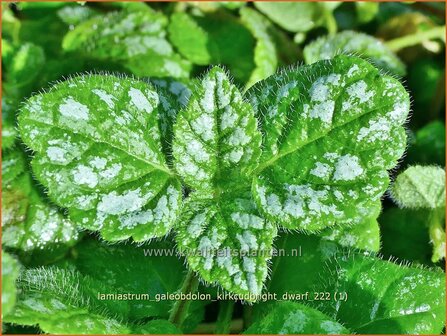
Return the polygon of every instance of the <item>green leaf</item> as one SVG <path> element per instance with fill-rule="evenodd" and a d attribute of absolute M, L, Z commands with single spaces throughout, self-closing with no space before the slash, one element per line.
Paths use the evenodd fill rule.
<path fill-rule="evenodd" d="M 16 302 L 17 289 L 16 288 L 16 280 L 19 275 L 20 265 L 18 261 L 12 256 L 6 252 L 2 251 L 2 313 L 2 318 L 7 315 L 11 312 Z"/>
<path fill-rule="evenodd" d="M 84 278 L 77 272 L 54 268 L 39 268 L 22 271 L 18 283 L 20 293 L 14 310 L 4 318 L 3 322 L 25 325 L 38 325 L 43 332 L 54 334 L 122 334 L 129 333 L 129 327 L 112 317 L 110 312 L 98 305 L 95 295 L 99 292 L 110 289 L 101 284 L 95 283 L 90 279 Z"/>
<path fill-rule="evenodd" d="M 256 165 L 260 152 L 261 138 L 251 105 L 244 101 L 239 91 L 229 80 L 223 70 L 216 67 L 207 74 L 193 92 L 186 108 L 179 113 L 174 129 L 175 135 L 173 147 L 174 165 L 186 184 L 196 190 L 189 198 L 178 224 L 176 240 L 181 251 L 193 251 L 187 254 L 188 265 L 200 274 L 206 282 L 217 282 L 225 289 L 240 294 L 260 294 L 263 283 L 267 275 L 267 254 L 232 256 L 231 251 L 236 249 L 245 253 L 255 250 L 269 250 L 276 232 L 275 227 L 260 217 L 250 196 L 250 174 Z"/>
<path fill-rule="evenodd" d="M 317 14 L 318 4 L 307 2 L 254 2 L 255 7 L 268 17 L 275 23 L 279 25 L 280 27 L 292 32 L 305 32 L 312 29 L 316 26 L 314 19 Z"/>
<path fill-rule="evenodd" d="M 445 172 L 443 168 L 432 166 L 413 166 L 406 169 L 403 173 L 399 174 L 394 183 L 391 190 L 392 198 L 402 207 L 407 207 L 413 209 L 425 208 L 426 209 L 436 209 L 445 207 L 446 198 L 445 195 Z"/>
<path fill-rule="evenodd" d="M 116 241 L 132 237 L 136 242 L 165 235 L 171 228 L 177 216 L 182 197 L 180 184 L 167 167 L 165 158 L 162 152 L 158 116 L 159 96 L 152 86 L 144 82 L 111 76 L 90 75 L 77 77 L 54 86 L 48 92 L 31 97 L 22 108 L 19 117 L 19 129 L 23 140 L 36 154 L 32 164 L 36 177 L 48 190 L 50 198 L 61 207 L 68 208 L 71 219 L 86 229 L 99 230 L 106 240 Z"/>
<path fill-rule="evenodd" d="M 98 242 L 92 239 L 83 241 L 74 248 L 75 264 L 81 274 L 113 288 L 115 293 L 149 294 L 152 300 L 128 300 L 124 302 L 128 308 L 123 311 L 121 318 L 137 320 L 149 317 L 167 318 L 173 301 L 166 301 L 154 302 L 155 295 L 175 292 L 181 286 L 184 275 L 184 269 L 183 262 L 174 255 L 170 256 L 162 255 L 148 254 L 163 251 L 173 250 L 173 244 L 166 241 L 162 242 L 154 242 L 140 246 L 128 244 L 118 244 L 110 245 Z"/>
<path fill-rule="evenodd" d="M 313 231 L 338 223 L 343 225 L 357 223 L 373 215 L 375 210 L 374 205 L 386 190 L 389 180 L 387 170 L 393 168 L 405 150 L 406 136 L 402 125 L 406 120 L 410 105 L 408 94 L 400 83 L 393 78 L 381 75 L 379 71 L 365 61 L 354 57 L 338 56 L 329 61 L 321 61 L 273 76 L 253 86 L 247 93 L 257 113 L 263 133 L 263 152 L 253 185 L 253 193 L 257 204 L 266 218 L 288 228 L 296 228 Z"/>
<path fill-rule="evenodd" d="M 343 325 L 317 310 L 302 304 L 291 302 L 279 302 L 274 305 L 267 315 L 254 322 L 243 334 L 313 334 L 317 333 L 322 334 L 349 334 L 350 332 Z"/>
<path fill-rule="evenodd" d="M 148 6 L 146 11 L 127 11 L 115 12 L 97 16 L 78 25 L 64 37 L 63 44 L 64 51 L 75 51 L 88 58 L 106 62 L 111 60 L 137 76 L 149 76 L 162 77 L 166 76 L 177 77 L 188 77 L 190 69 L 190 64 L 175 53 L 171 45 L 166 39 L 167 18 L 162 14 L 151 10 Z"/>
<path fill-rule="evenodd" d="M 189 267 L 198 272 L 205 281 L 212 283 L 217 283 L 227 290 L 241 295 L 246 301 L 256 301 L 257 297 L 249 297 L 261 294 L 264 281 L 267 276 L 267 262 L 273 240 L 276 235 L 276 227 L 259 216 L 254 204 L 251 200 L 249 191 L 244 193 L 240 191 L 236 193 L 222 193 L 218 199 L 212 199 L 196 194 L 190 195 L 184 207 L 177 229 L 176 241 L 181 252 L 185 253 Z"/>
<path fill-rule="evenodd" d="M 34 252 L 40 250 L 49 250 L 65 252 L 66 248 L 73 245 L 78 239 L 78 231 L 76 225 L 63 216 L 56 207 L 48 203 L 46 199 L 41 195 L 28 171 L 24 171 L 26 163 L 24 155 L 20 149 L 15 149 L 4 153 L 2 164 L 2 183 L 3 187 L 2 200 L 2 242 L 4 246 L 28 252 Z"/>
<path fill-rule="evenodd" d="M 387 48 L 383 43 L 371 36 L 365 34 L 352 31 L 345 31 L 334 35 L 330 36 L 321 37 L 307 45 L 304 49 L 304 57 L 307 64 L 311 64 L 320 60 L 330 59 L 339 54 L 356 55 L 369 61 L 384 71 L 401 76 L 405 75 L 405 66 L 394 53 Z"/>
<path fill-rule="evenodd" d="M 350 227 L 340 227 L 328 228 L 321 233 L 322 238 L 328 240 L 336 242 L 342 246 L 355 248 L 368 251 L 378 252 L 380 248 L 380 228 L 377 219 L 373 218 L 368 218 L 363 221 Z"/>
<path fill-rule="evenodd" d="M 45 55 L 43 49 L 40 47 L 31 43 L 24 43 L 14 49 L 14 54 L 9 58 L 6 61 L 3 65 L 5 69 L 3 88 L 8 95 L 19 100 L 24 96 L 29 94 L 45 63 Z"/>
<path fill-rule="evenodd" d="M 255 167 L 260 153 L 261 135 L 257 129 L 257 122 L 250 104 L 244 100 L 236 87 L 231 83 L 226 74 L 221 68 L 214 67 L 201 81 L 194 90 L 186 108 L 178 114 L 177 122 L 174 128 L 175 136 L 173 145 L 174 163 L 176 169 L 187 185 L 204 193 L 217 196 L 220 191 L 224 192 L 232 188 L 241 187 L 240 180 L 246 178 Z"/>
<path fill-rule="evenodd" d="M 252 33 L 257 40 L 254 52 L 254 59 L 256 66 L 255 70 L 252 73 L 246 86 L 249 87 L 255 83 L 268 77 L 273 74 L 276 70 L 278 63 L 276 46 L 273 37 L 270 32 L 274 28 L 266 18 L 251 8 L 243 7 L 240 11 L 241 20 Z"/>
<path fill-rule="evenodd" d="M 255 41 L 249 30 L 233 15 L 222 10 L 211 13 L 207 13 L 201 16 L 198 15 L 194 16 L 182 12 L 173 14 L 170 19 L 169 32 L 169 37 L 173 44 L 179 51 L 183 55 L 193 63 L 198 65 L 221 64 L 228 66 L 233 76 L 239 81 L 243 83 L 247 81 L 255 66 L 253 60 L 254 56 L 253 52 Z"/>
<path fill-rule="evenodd" d="M 337 29 L 337 24 L 332 12 L 340 5 L 340 2 L 334 1 L 332 2 L 254 2 L 255 7 L 283 29 L 300 34 L 304 33 L 318 27 L 326 27 L 330 33 L 335 33 Z"/>
<path fill-rule="evenodd" d="M 181 82 L 167 78 L 163 79 L 151 79 L 151 83 L 156 87 L 160 102 L 159 109 L 159 122 L 161 134 L 163 150 L 169 163 L 171 163 L 172 151 L 173 127 L 175 123 L 178 111 L 182 108 L 185 107 L 190 98 L 193 87 L 192 81 L 185 81 Z"/>
<path fill-rule="evenodd" d="M 391 333 L 410 334 L 439 334 L 443 328 L 445 321 L 445 274 L 438 270 L 430 270 L 413 267 L 407 267 L 380 260 L 374 257 L 363 254 L 350 253 L 336 258 L 337 270 L 335 284 L 332 290 L 341 293 L 347 293 L 348 299 L 330 303 L 326 301 L 321 303 L 322 311 L 327 311 L 329 316 L 343 322 L 345 326 L 354 332 L 361 334 L 387 334 Z"/>

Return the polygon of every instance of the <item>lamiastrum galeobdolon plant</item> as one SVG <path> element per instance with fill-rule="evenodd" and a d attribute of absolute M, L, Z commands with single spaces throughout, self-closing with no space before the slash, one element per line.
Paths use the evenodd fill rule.
<path fill-rule="evenodd" d="M 396 239 L 396 234 L 379 233 L 378 219 L 382 198 L 389 185 L 389 171 L 395 168 L 407 146 L 405 125 L 410 108 L 409 95 L 395 75 L 406 75 L 406 65 L 384 44 L 368 35 L 348 30 L 335 34 L 332 13 L 338 4 L 308 3 L 213 4 L 208 6 L 240 6 L 239 17 L 224 11 L 208 12 L 156 11 L 143 4 L 111 4 L 123 10 L 104 13 L 96 6 L 65 6 L 56 12 L 68 29 L 62 40 L 26 41 L 26 31 L 4 38 L 1 58 L 5 68 L 2 141 L 2 183 L 3 259 L 2 319 L 7 325 L 37 326 L 46 333 L 191 333 L 203 318 L 206 302 L 115 300 L 99 300 L 98 293 L 128 293 L 195 292 L 202 280 L 199 292 L 221 290 L 239 295 L 244 301 L 244 333 L 440 333 L 445 315 L 444 272 L 386 261 L 374 254 L 386 239 Z M 422 219 L 422 228 L 433 244 L 432 262 L 444 259 L 445 170 L 432 166 L 413 166 L 398 176 L 391 187 L 391 197 L 401 206 L 415 212 L 387 221 L 398 227 Z M 302 64 L 274 73 L 290 48 L 294 64 L 298 54 L 277 27 L 294 34 L 297 44 L 312 28 L 325 27 L 332 33 L 305 45 Z M 76 72 L 101 68 L 129 73 L 137 77 L 108 73 L 74 75 L 37 94 L 30 94 L 33 88 L 46 87 L 48 80 Z M 215 331 L 229 333 L 233 301 L 222 301 Z M 443 125 L 432 124 L 419 131 L 410 150 L 434 143 L 425 135 L 445 132 Z M 153 249 L 174 248 L 185 255 L 186 268 L 177 257 L 147 255 L 128 241 Z M 303 258 L 278 258 L 270 265 L 271 247 L 290 249 L 300 246 L 306 252 Z M 218 63 L 197 79 L 185 80 L 200 66 Z M 284 302 L 263 302 L 260 293 L 276 293 Z M 347 293 L 349 300 L 324 300 L 327 294 Z M 294 294 L 307 292 L 319 294 L 305 303 Z M 89 232 L 97 233 L 101 241 L 92 237 Z M 394 215 L 387 208 L 382 216 Z M 359 13 L 364 5 L 354 4 Z M 356 56 L 337 56 L 340 52 Z M 433 153 L 439 155 L 439 143 Z"/>
<path fill-rule="evenodd" d="M 314 232 L 335 224 L 351 225 L 373 215 L 370 211 L 388 187 L 388 170 L 394 167 L 405 150 L 405 131 L 402 126 L 409 112 L 409 96 L 397 79 L 383 75 L 366 61 L 354 57 L 338 56 L 328 61 L 323 61 L 280 73 L 258 83 L 243 96 L 222 68 L 214 67 L 197 83 L 186 107 L 179 112 L 173 126 L 172 167 L 168 165 L 162 144 L 168 135 L 162 132 L 160 115 L 175 113 L 173 99 L 146 82 L 112 76 L 90 75 L 77 77 L 55 85 L 48 92 L 31 97 L 20 110 L 19 129 L 23 142 L 36 153 L 31 165 L 37 178 L 47 189 L 50 197 L 58 206 L 68 209 L 70 218 L 84 228 L 97 231 L 108 241 L 119 241 L 131 237 L 138 242 L 164 236 L 173 229 L 180 250 L 237 250 L 246 252 L 270 249 L 278 227 Z M 208 282 L 218 282 L 224 289 L 241 294 L 260 294 L 268 273 L 266 255 L 235 257 L 230 256 L 196 255 L 187 253 L 188 266 Z M 182 181 L 189 193 L 182 207 Z"/>

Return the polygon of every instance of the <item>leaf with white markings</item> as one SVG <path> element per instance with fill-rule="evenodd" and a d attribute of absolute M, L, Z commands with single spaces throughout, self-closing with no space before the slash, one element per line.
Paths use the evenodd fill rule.
<path fill-rule="evenodd" d="M 16 280 L 19 275 L 20 264 L 16 259 L 6 252 L 2 251 L 2 276 L 1 274 L 2 282 L 2 318 L 10 312 L 13 308 L 16 302 L 17 289 L 16 288 Z"/>
<path fill-rule="evenodd" d="M 402 126 L 409 111 L 409 96 L 401 84 L 393 78 L 381 75 L 378 70 L 365 61 L 354 57 L 338 56 L 329 61 L 320 61 L 314 64 L 278 74 L 256 84 L 247 93 L 258 115 L 264 135 L 263 141 L 264 149 L 253 185 L 255 200 L 268 219 L 288 228 L 296 228 L 313 231 L 338 223 L 343 224 L 357 223 L 373 215 L 374 209 L 371 205 L 378 201 L 387 188 L 389 181 L 387 170 L 393 168 L 405 150 L 406 142 L 405 130 Z"/>
<path fill-rule="evenodd" d="M 137 76 L 155 76 L 188 77 L 191 64 L 175 53 L 172 46 L 166 38 L 167 19 L 163 14 L 155 11 L 146 6 L 146 10 L 115 12 L 95 17 L 83 22 L 77 26 L 65 36 L 63 43 L 64 50 L 79 53 L 88 58 L 107 62 L 111 61 L 120 64 L 126 69 Z"/>
<path fill-rule="evenodd" d="M 337 34 L 321 37 L 307 45 L 304 49 L 304 57 L 307 64 L 311 64 L 320 60 L 330 59 L 339 54 L 356 55 L 365 59 L 376 65 L 379 68 L 384 70 L 401 76 L 405 75 L 406 71 L 404 63 L 390 50 L 379 40 L 371 36 L 361 33 L 350 31 L 345 31 Z"/>
<path fill-rule="evenodd" d="M 207 74 L 196 88 L 186 108 L 179 113 L 176 124 L 174 128 L 175 138 L 173 145 L 173 152 L 175 159 L 175 167 L 187 184 L 194 189 L 213 194 L 225 185 L 226 190 L 240 186 L 240 180 L 246 178 L 254 168 L 260 155 L 261 135 L 257 129 L 257 122 L 250 104 L 243 100 L 241 93 L 230 81 L 222 69 L 215 67 Z"/>
<path fill-rule="evenodd" d="M 267 257 L 276 234 L 276 227 L 260 217 L 253 202 L 250 198 L 250 191 L 244 192 L 221 194 L 218 201 L 208 198 L 203 198 L 195 194 L 191 195 L 185 205 L 177 232 L 176 240 L 180 251 L 185 252 L 190 267 L 199 273 L 204 280 L 212 283 L 216 282 L 229 291 L 242 295 L 249 294 L 257 295 L 261 293 L 264 281 L 267 275 Z M 233 256 L 234 251 L 238 251 L 239 255 Z"/>
<path fill-rule="evenodd" d="M 294 302 L 277 302 L 267 314 L 253 323 L 243 334 L 331 334 L 349 334 L 350 332 L 343 325 L 317 310 L 302 304 Z"/>
<path fill-rule="evenodd" d="M 372 333 L 381 334 L 391 333 L 410 334 L 439 334 L 444 326 L 445 318 L 445 275 L 442 271 L 422 269 L 414 267 L 406 267 L 363 254 L 352 253 L 336 257 L 333 264 L 338 272 L 326 278 L 335 280 L 333 285 L 326 288 L 327 291 L 342 293 L 347 293 L 348 297 L 346 301 L 331 302 L 325 301 L 320 304 L 322 311 L 327 313 L 331 317 L 343 322 L 345 326 L 354 332 L 361 334 L 368 334 Z"/>
<path fill-rule="evenodd" d="M 175 137 L 173 146 L 174 164 L 179 173 L 190 187 L 196 190 L 190 197 L 184 208 L 177 230 L 177 243 L 181 250 L 201 251 L 201 253 L 187 253 L 187 259 L 190 267 L 198 272 L 208 282 L 217 282 L 226 289 L 239 294 L 259 294 L 267 274 L 267 256 L 232 256 L 232 249 L 246 252 L 270 248 L 277 229 L 260 217 L 251 199 L 249 174 L 256 165 L 260 152 L 261 136 L 257 129 L 257 123 L 251 106 L 243 100 L 239 91 L 228 79 L 224 71 L 219 68 L 213 68 L 203 79 L 194 92 L 186 108 L 179 113 L 175 127 Z"/>
<path fill-rule="evenodd" d="M 19 129 L 23 140 L 36 154 L 32 162 L 33 170 L 38 180 L 48 188 L 49 195 L 56 204 L 69 210 L 70 217 L 86 229 L 99 230 L 105 239 L 115 241 L 133 237 L 137 242 L 165 235 L 171 228 L 177 216 L 181 201 L 181 185 L 168 168 L 161 147 L 158 112 L 159 106 L 159 96 L 152 86 L 144 82 L 110 76 L 79 76 L 58 84 L 45 93 L 31 97 L 22 108 L 19 117 Z"/>
<path fill-rule="evenodd" d="M 41 195 L 30 173 L 24 169 L 26 163 L 23 152 L 20 149 L 16 148 L 3 154 L 2 169 L 2 184 L 3 188 L 2 197 L 2 244 L 7 247 L 17 249 L 28 252 L 34 252 L 40 250 L 65 251 L 67 247 L 72 246 L 78 239 L 78 231 L 76 225 L 63 216 L 55 206 L 48 204 L 46 199 Z"/>

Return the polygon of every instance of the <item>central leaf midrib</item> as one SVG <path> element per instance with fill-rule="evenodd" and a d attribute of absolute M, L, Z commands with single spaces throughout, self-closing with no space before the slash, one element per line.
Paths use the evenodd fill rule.
<path fill-rule="evenodd" d="M 139 161 L 147 164 L 153 167 L 157 170 L 161 171 L 171 176 L 175 175 L 170 169 L 159 164 L 148 161 L 140 157 L 138 157 L 130 153 L 126 149 L 120 148 L 105 141 L 100 140 L 92 138 L 83 134 L 77 133 L 73 130 L 64 128 L 59 125 L 51 124 L 38 120 L 27 117 L 21 119 L 31 121 L 34 123 L 41 124 L 41 125 L 53 127 L 60 130 L 70 133 L 75 136 L 79 136 L 87 139 L 95 143 L 104 144 L 111 147 L 115 150 L 121 151 L 125 153 L 129 156 Z"/>
<path fill-rule="evenodd" d="M 257 169 L 256 168 L 253 174 L 258 175 L 267 168 L 271 166 L 275 162 L 283 157 L 300 150 L 306 146 L 319 140 L 324 137 L 329 136 L 333 132 L 359 119 L 360 118 L 380 109 L 393 105 L 391 104 L 386 104 L 378 107 L 374 109 L 368 111 L 354 119 L 350 120 L 345 123 L 339 125 L 332 128 L 327 132 L 307 142 L 296 148 L 286 151 L 279 155 L 275 156 L 268 160 L 264 164 L 260 164 Z"/>

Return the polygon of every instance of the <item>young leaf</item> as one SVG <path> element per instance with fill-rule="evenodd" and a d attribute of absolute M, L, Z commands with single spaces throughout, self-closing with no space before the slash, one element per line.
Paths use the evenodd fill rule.
<path fill-rule="evenodd" d="M 320 61 L 314 64 L 278 74 L 256 84 L 247 93 L 258 115 L 263 133 L 263 152 L 253 185 L 253 193 L 257 204 L 268 219 L 288 228 L 297 228 L 312 231 L 319 230 L 336 222 L 342 224 L 357 223 L 373 215 L 376 203 L 388 186 L 388 169 L 393 168 L 405 150 L 406 135 L 403 126 L 409 110 L 409 96 L 401 84 L 393 78 L 385 76 L 367 62 L 357 58 L 345 56 L 338 56 L 329 61 Z"/>
<path fill-rule="evenodd" d="M 445 207 L 446 198 L 445 193 L 445 170 L 439 167 L 429 166 L 413 166 L 408 168 L 398 176 L 392 187 L 391 192 L 394 200 L 402 207 L 407 207 L 413 209 L 425 208 L 426 209 L 436 209 Z"/>
<path fill-rule="evenodd" d="M 254 52 L 254 58 L 256 66 L 255 70 L 252 73 L 245 87 L 249 87 L 257 82 L 268 77 L 273 74 L 276 70 L 278 62 L 277 55 L 277 51 L 273 37 L 270 32 L 274 28 L 270 22 L 262 15 L 249 7 L 243 7 L 240 11 L 241 20 L 252 33 L 257 40 Z"/>
<path fill-rule="evenodd" d="M 317 310 L 302 304 L 294 302 L 277 302 L 271 309 L 267 315 L 254 322 L 243 334 L 332 334 L 349 334 L 350 332 L 343 325 Z"/>
<path fill-rule="evenodd" d="M 32 164 L 37 179 L 48 188 L 49 195 L 55 203 L 68 209 L 71 218 L 85 228 L 99 230 L 105 239 L 115 241 L 133 237 L 137 242 L 165 235 L 174 224 L 181 201 L 181 185 L 167 167 L 165 158 L 161 150 L 160 133 L 158 121 L 159 96 L 152 86 L 144 82 L 111 76 L 92 75 L 79 77 L 57 84 L 47 92 L 31 97 L 22 108 L 19 117 L 19 129 L 23 140 L 36 154 Z"/>
<path fill-rule="evenodd" d="M 89 58 L 102 61 L 110 61 L 118 63 L 137 76 L 174 77 L 187 77 L 190 70 L 190 63 L 183 59 L 175 53 L 171 45 L 166 39 L 167 18 L 162 14 L 154 11 L 147 6 L 147 11 L 127 11 L 115 12 L 97 16 L 78 25 L 65 36 L 63 43 L 64 51 L 75 51 Z"/>
<path fill-rule="evenodd" d="M 240 82 L 245 83 L 254 69 L 253 52 L 255 41 L 249 30 L 233 15 L 223 10 L 219 10 L 215 12 L 198 15 L 190 15 L 183 12 L 172 14 L 169 27 L 169 37 L 173 44 L 179 51 L 183 55 L 193 63 L 198 65 L 221 64 L 228 66 L 233 76 Z"/>
<path fill-rule="evenodd" d="M 186 108 L 178 114 L 177 122 L 174 128 L 175 137 L 173 145 L 174 164 L 179 174 L 191 188 L 217 197 L 219 192 L 241 187 L 240 181 L 248 176 L 255 167 L 260 154 L 261 135 L 257 129 L 257 122 L 250 104 L 244 100 L 236 87 L 231 83 L 226 74 L 221 68 L 215 67 L 206 75 L 195 89 Z"/>
<path fill-rule="evenodd" d="M 17 293 L 16 286 L 16 280 L 19 275 L 19 271 L 20 265 L 16 259 L 6 252 L 2 251 L 2 309 L 2 320 L 5 315 L 10 313 L 14 306 L 16 302 L 16 297 Z"/>
<path fill-rule="evenodd" d="M 320 60 L 330 59 L 339 54 L 353 55 L 357 55 L 373 63 L 379 68 L 391 73 L 402 76 L 406 74 L 405 66 L 394 53 L 390 50 L 381 42 L 375 38 L 365 34 L 352 31 L 344 31 L 332 36 L 321 37 L 307 45 L 304 49 L 304 57 L 307 64 L 311 64 Z"/>
<path fill-rule="evenodd" d="M 393 264 L 367 255 L 353 253 L 336 258 L 337 273 L 328 278 L 338 277 L 333 288 L 327 290 L 342 293 L 347 293 L 348 297 L 346 301 L 328 302 L 321 303 L 321 308 L 334 318 L 343 322 L 345 326 L 354 332 L 361 334 L 379 333 L 422 334 L 438 334 L 442 330 L 445 320 L 445 274 L 441 271 L 416 268 Z"/>
<path fill-rule="evenodd" d="M 219 199 L 213 199 L 196 194 L 190 195 L 184 207 L 177 229 L 176 241 L 181 252 L 185 253 L 190 267 L 199 273 L 204 280 L 212 283 L 216 282 L 228 291 L 243 295 L 249 294 L 256 295 L 260 294 L 267 275 L 267 262 L 271 246 L 276 235 L 276 227 L 259 216 L 248 190 L 247 192 L 225 193 L 220 194 Z M 249 301 L 256 301 L 252 297 Z"/>

